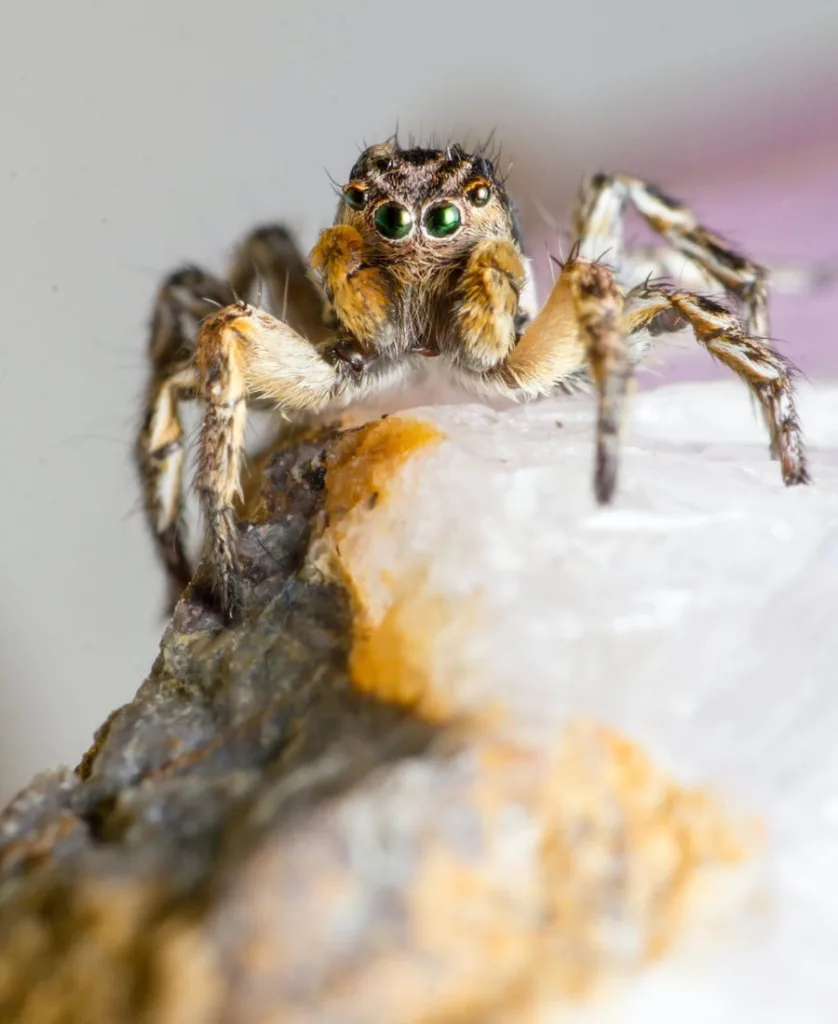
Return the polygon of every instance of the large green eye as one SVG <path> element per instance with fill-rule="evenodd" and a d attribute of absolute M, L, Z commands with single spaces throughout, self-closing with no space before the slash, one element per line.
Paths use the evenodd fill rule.
<path fill-rule="evenodd" d="M 403 238 L 412 230 L 413 220 L 411 213 L 404 207 L 394 203 L 388 203 L 380 206 L 375 213 L 375 223 L 380 233 L 388 238 L 396 240 Z"/>
<path fill-rule="evenodd" d="M 364 190 L 355 186 L 347 186 L 344 190 L 344 198 L 347 204 L 354 210 L 360 210 L 365 206 L 366 200 L 366 194 Z"/>
<path fill-rule="evenodd" d="M 439 238 L 450 236 L 459 229 L 461 220 L 459 208 L 452 204 L 440 204 L 429 209 L 425 215 L 424 221 L 425 229 L 431 236 Z"/>
<path fill-rule="evenodd" d="M 480 207 L 487 205 L 491 195 L 489 187 L 485 182 L 480 182 L 467 189 L 466 195 L 470 203 L 475 206 Z"/>

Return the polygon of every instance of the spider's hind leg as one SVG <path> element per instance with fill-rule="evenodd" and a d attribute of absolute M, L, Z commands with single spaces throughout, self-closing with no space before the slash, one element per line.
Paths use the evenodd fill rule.
<path fill-rule="evenodd" d="M 665 285 L 641 285 L 626 296 L 625 330 L 629 337 L 689 327 L 699 343 L 744 381 L 758 403 L 772 439 L 772 448 L 780 462 L 784 482 L 788 485 L 807 483 L 809 479 L 804 443 L 795 405 L 793 367 L 764 339 L 751 335 L 742 321 L 717 300 Z"/>
<path fill-rule="evenodd" d="M 263 306 L 298 333 L 315 343 L 324 339 L 328 333 L 324 318 L 324 298 L 312 280 L 308 266 L 291 233 L 283 225 L 271 224 L 255 229 L 237 248 L 229 272 L 230 284 L 236 296 Z M 264 284 L 266 291 L 264 298 L 260 293 Z"/>
<path fill-rule="evenodd" d="M 735 303 L 740 318 L 709 300 L 705 305 L 697 294 L 675 288 L 668 293 L 673 297 L 667 308 L 658 310 L 657 324 L 663 330 L 673 330 L 672 323 L 690 324 L 699 342 L 748 383 L 757 400 L 770 437 L 770 450 L 773 457 L 781 461 L 784 481 L 789 484 L 808 481 L 803 443 L 794 403 L 793 382 L 794 368 L 773 349 L 768 339 L 770 333 L 767 303 L 769 270 L 733 249 L 725 240 L 702 225 L 686 206 L 662 193 L 658 188 L 631 176 L 598 174 L 585 181 L 575 213 L 581 255 L 591 258 L 601 256 L 622 272 L 626 267 L 623 239 L 623 222 L 626 204 L 631 204 L 646 222 L 710 282 L 718 284 Z M 708 330 L 718 330 L 715 340 L 709 337 Z"/>
<path fill-rule="evenodd" d="M 165 568 L 170 587 L 169 606 L 173 604 L 190 579 L 192 570 L 186 550 L 182 513 L 182 490 L 185 438 L 179 409 L 181 402 L 196 398 L 197 378 L 193 363 L 195 333 L 201 320 L 216 308 L 232 302 L 232 292 L 225 283 L 195 267 L 189 265 L 171 274 L 160 287 L 156 300 L 148 349 L 151 372 L 146 391 L 142 424 L 136 441 L 135 456 L 142 484 L 144 511 L 159 557 Z"/>
<path fill-rule="evenodd" d="M 626 205 L 630 203 L 652 229 L 734 298 L 741 309 L 748 333 L 762 337 L 769 335 L 767 304 L 767 284 L 769 277 L 767 269 L 734 250 L 728 242 L 702 225 L 691 211 L 679 201 L 665 195 L 655 186 L 628 175 L 595 174 L 584 183 L 574 215 L 576 232 L 580 240 L 580 255 L 589 259 L 603 258 L 619 270 L 624 267 L 623 224 Z"/>
<path fill-rule="evenodd" d="M 191 579 L 194 568 L 187 554 L 183 510 L 183 476 L 186 440 L 180 413 L 181 403 L 199 398 L 198 374 L 194 362 L 196 339 L 201 322 L 220 307 L 229 307 L 238 298 L 260 293 L 264 283 L 266 303 L 293 328 L 306 338 L 320 338 L 324 331 L 321 294 L 309 277 L 305 261 L 288 231 L 280 226 L 265 226 L 251 233 L 238 247 L 230 270 L 229 283 L 194 266 L 186 266 L 168 276 L 159 289 L 155 304 L 148 350 L 151 373 L 146 391 L 143 420 L 134 450 L 142 484 L 145 515 L 170 584 L 170 608 Z"/>

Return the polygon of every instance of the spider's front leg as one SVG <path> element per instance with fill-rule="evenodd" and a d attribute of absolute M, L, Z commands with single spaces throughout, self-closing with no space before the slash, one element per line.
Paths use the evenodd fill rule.
<path fill-rule="evenodd" d="M 592 378 L 597 385 L 598 405 L 595 493 L 600 502 L 610 501 L 616 484 L 619 433 L 631 369 L 623 323 L 623 295 L 609 267 L 576 258 L 565 263 L 544 306 L 533 319 L 520 300 L 528 291 L 528 271 L 518 248 L 510 241 L 488 240 L 479 244 L 471 253 L 460 281 L 456 311 L 459 347 L 453 360 L 465 385 L 484 394 L 529 398 L 551 394 L 575 381 Z"/>
<path fill-rule="evenodd" d="M 319 412 L 334 404 L 346 405 L 361 388 L 367 368 L 375 358 L 375 341 L 384 329 L 390 312 L 389 287 L 380 272 L 364 266 L 359 234 L 350 227 L 326 229 L 312 255 L 312 265 L 321 276 L 338 325 L 334 343 L 325 353 L 284 322 L 246 303 L 231 305 L 205 319 L 197 337 L 196 362 L 199 395 L 205 407 L 199 442 L 199 464 L 196 484 L 207 525 L 206 555 L 214 595 L 225 614 L 233 618 L 243 605 L 243 591 L 236 546 L 235 501 L 239 497 L 247 399 L 258 398 L 274 402 L 280 411 Z"/>

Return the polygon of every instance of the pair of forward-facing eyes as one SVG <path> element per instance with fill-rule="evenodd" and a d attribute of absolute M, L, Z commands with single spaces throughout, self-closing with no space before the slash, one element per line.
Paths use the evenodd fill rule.
<path fill-rule="evenodd" d="M 413 211 L 400 203 L 388 201 L 376 206 L 373 219 L 376 228 L 381 235 L 390 240 L 403 240 L 412 233 L 417 219 Z M 440 239 L 452 236 L 461 229 L 463 218 L 461 208 L 449 200 L 431 202 L 422 214 L 421 222 L 424 232 L 431 237 Z M 485 181 L 479 180 L 469 184 L 464 192 L 467 202 L 473 207 L 482 207 L 487 205 L 491 197 L 490 187 Z M 344 201 L 353 210 L 360 211 L 366 207 L 368 198 L 366 189 L 350 182 L 343 190 Z"/>

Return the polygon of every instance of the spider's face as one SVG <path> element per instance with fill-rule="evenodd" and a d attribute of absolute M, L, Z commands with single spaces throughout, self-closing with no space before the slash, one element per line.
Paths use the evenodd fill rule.
<path fill-rule="evenodd" d="M 389 142 L 368 148 L 353 167 L 338 210 L 337 223 L 350 224 L 361 232 L 371 250 L 396 261 L 419 258 L 424 261 L 438 259 L 443 262 L 460 256 L 481 238 L 512 238 L 518 241 L 518 231 L 509 197 L 491 162 L 483 154 L 468 154 L 457 145 L 441 150 L 415 148 L 403 149 Z"/>

